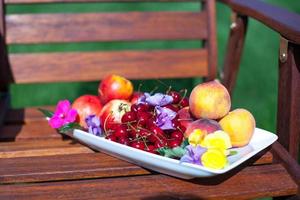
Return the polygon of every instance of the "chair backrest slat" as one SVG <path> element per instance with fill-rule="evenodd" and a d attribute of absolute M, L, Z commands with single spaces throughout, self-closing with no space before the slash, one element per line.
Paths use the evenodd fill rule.
<path fill-rule="evenodd" d="M 103 13 L 59 14 L 19 14 L 9 15 L 6 17 L 7 41 L 8 44 L 17 43 L 40 43 L 63 42 L 75 42 L 98 41 L 126 41 L 149 40 L 203 39 L 207 39 L 207 25 L 206 12 L 129 12 L 127 13 Z"/>
<path fill-rule="evenodd" d="M 208 72 L 207 63 L 207 51 L 204 49 L 196 49 L 194 50 L 165 50 L 143 51 L 130 51 L 108 52 L 66 53 L 31 54 L 11 54 L 10 59 L 13 72 L 16 76 L 14 77 L 16 83 L 45 82 L 49 82 L 58 81 L 62 82 L 67 81 L 83 81 L 100 80 L 105 76 L 112 73 L 119 74 L 132 79 L 157 78 L 194 77 L 196 74 L 200 76 L 206 76 Z"/>
<path fill-rule="evenodd" d="M 3 13 L 4 33 L 5 45 L 26 46 L 34 44 L 49 45 L 53 47 L 57 44 L 61 45 L 100 42 L 94 44 L 101 49 L 102 42 L 126 42 L 135 45 L 137 41 L 166 41 L 171 43 L 176 40 L 183 42 L 197 41 L 197 47 L 193 46 L 192 49 L 176 45 L 160 49 L 140 50 L 139 46 L 134 50 L 126 49 L 110 51 L 94 51 L 90 52 L 77 50 L 72 52 L 59 52 L 55 51 L 39 53 L 19 53 L 12 51 L 5 57 L 8 62 L 9 70 L 2 65 L 0 71 L 5 71 L 11 75 L 14 83 L 34 83 L 80 81 L 98 81 L 108 74 L 119 74 L 131 79 L 175 78 L 196 77 L 205 77 L 213 80 L 216 76 L 216 68 L 215 27 L 215 0 L 196 0 L 204 4 L 196 4 L 198 8 L 177 10 L 143 11 L 138 10 L 132 11 L 121 11 L 89 12 L 85 11 L 81 13 L 47 13 L 43 12 L 22 14 L 18 13 Z M 2 5 L 19 3 L 23 4 L 30 3 L 46 3 L 69 2 L 124 2 L 134 2 L 134 0 L 92 0 L 88 1 L 78 0 L 2 0 Z M 0 82 L 7 79 L 1 78 L 3 72 L 0 76 Z M 161 0 L 153 0 L 154 3 Z M 203 46 L 200 41 L 204 41 Z"/>

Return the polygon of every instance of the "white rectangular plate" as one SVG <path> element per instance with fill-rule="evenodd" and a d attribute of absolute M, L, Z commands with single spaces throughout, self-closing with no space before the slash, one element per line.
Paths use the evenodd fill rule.
<path fill-rule="evenodd" d="M 278 137 L 274 134 L 270 132 L 266 131 L 262 129 L 256 128 L 252 138 L 249 144 L 241 148 L 235 148 L 231 149 L 238 152 L 236 155 L 228 157 L 229 165 L 224 168 L 220 170 L 216 170 L 205 168 L 205 167 L 193 164 L 180 162 L 179 160 L 174 159 L 165 157 L 158 155 L 153 154 L 111 141 L 101 137 L 96 136 L 80 130 L 75 129 L 71 135 L 74 138 L 94 149 L 105 153 L 137 165 L 162 173 L 181 178 L 186 179 L 190 179 L 200 177 L 210 177 L 219 174 L 225 173 L 241 164 L 276 141 Z"/>

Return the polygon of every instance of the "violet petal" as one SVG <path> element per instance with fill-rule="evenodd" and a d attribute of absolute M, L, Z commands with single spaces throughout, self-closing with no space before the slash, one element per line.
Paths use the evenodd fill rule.
<path fill-rule="evenodd" d="M 146 98 L 146 103 L 147 103 L 154 106 L 163 106 L 169 104 L 173 102 L 173 97 L 169 95 L 166 95 L 161 93 L 157 93 L 153 95 Z"/>

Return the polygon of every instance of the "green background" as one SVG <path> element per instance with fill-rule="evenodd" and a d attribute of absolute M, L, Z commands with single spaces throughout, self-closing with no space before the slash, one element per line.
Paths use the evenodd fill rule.
<path fill-rule="evenodd" d="M 262 24 L 250 18 L 245 46 L 242 58 L 241 65 L 232 101 L 233 108 L 243 107 L 252 112 L 255 117 L 257 122 L 257 126 L 274 132 L 276 128 L 277 91 L 278 77 L 278 57 L 279 35 Z M 97 89 L 99 82 L 94 82 L 90 83 L 77 83 L 67 84 L 63 83 L 34 85 L 30 84 L 20 85 L 11 85 L 12 102 L 12 106 L 16 108 L 28 106 L 54 105 L 59 99 L 68 99 L 73 100 L 80 95 L 88 93 L 93 94 L 97 94 Z M 28 5 L 24 6 L 16 5 L 7 7 L 7 13 L 29 13 L 52 12 L 102 12 L 113 11 L 117 12 L 124 11 L 135 11 L 144 10 L 148 11 L 167 10 L 189 10 L 194 11 L 199 9 L 199 4 L 194 2 L 190 3 L 90 3 L 86 4 L 74 3 L 71 4 L 59 3 L 53 5 L 47 4 Z M 149 41 L 147 42 L 112 42 L 67 44 L 25 45 L 13 45 L 9 46 L 9 51 L 17 53 L 28 52 L 74 51 L 114 50 L 131 49 L 146 49 L 191 48 L 197 48 L 202 44 L 197 41 L 190 41 L 186 42 L 182 41 L 175 42 L 161 41 L 155 42 Z M 218 48 L 218 59 L 219 67 L 222 67 L 228 37 L 230 22 L 230 10 L 224 5 L 218 2 L 217 7 L 217 26 Z M 164 84 L 155 80 L 153 81 L 134 81 L 136 89 L 140 82 L 143 84 L 141 91 L 151 91 L 157 84 L 162 92 L 166 89 L 166 85 L 173 85 L 177 90 L 185 88 L 190 89 L 201 80 L 195 79 L 188 79 L 180 82 L 173 80 L 163 80 Z M 286 8 L 291 11 L 300 13 L 300 2 L 296 0 L 268 0 L 267 2 Z M 71 76 L 71 74 L 65 74 L 65 76 Z"/>

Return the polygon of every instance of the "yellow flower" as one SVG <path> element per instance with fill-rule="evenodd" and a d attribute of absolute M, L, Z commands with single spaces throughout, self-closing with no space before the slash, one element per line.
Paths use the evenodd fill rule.
<path fill-rule="evenodd" d="M 205 137 L 200 144 L 200 145 L 209 149 L 212 148 L 216 148 L 224 150 L 231 148 L 232 146 L 229 135 L 226 132 L 219 130 L 205 136 Z"/>
<path fill-rule="evenodd" d="M 192 144 L 190 145 L 195 146 L 200 145 L 205 135 L 205 133 L 199 129 L 196 129 L 189 135 L 188 140 L 189 144 Z"/>
<path fill-rule="evenodd" d="M 209 149 L 202 155 L 201 159 L 202 165 L 208 168 L 215 169 L 221 169 L 225 167 L 228 163 L 226 156 L 222 151 L 223 150 L 217 149 Z"/>

